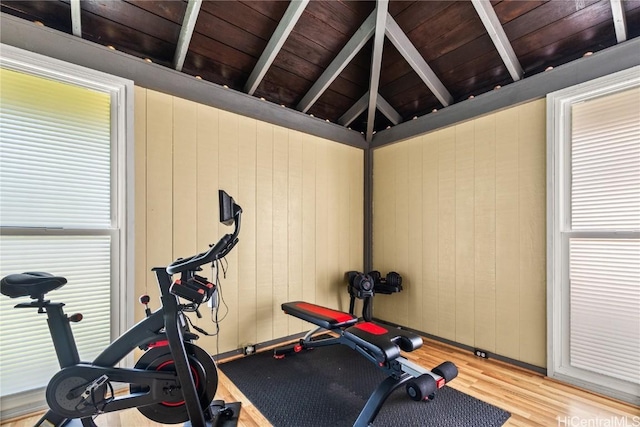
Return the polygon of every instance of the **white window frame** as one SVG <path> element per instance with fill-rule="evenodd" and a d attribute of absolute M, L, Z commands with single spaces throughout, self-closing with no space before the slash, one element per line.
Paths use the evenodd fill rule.
<path fill-rule="evenodd" d="M 640 404 L 639 389 L 632 384 L 603 375 L 571 366 L 569 360 L 569 286 L 569 237 L 600 238 L 639 238 L 640 231 L 570 231 L 570 207 L 571 163 L 571 106 L 576 103 L 640 86 L 640 65 L 632 68 L 555 92 L 547 94 L 547 373 L 549 377 L 635 404 Z"/>
<path fill-rule="evenodd" d="M 135 266 L 134 261 L 134 113 L 134 86 L 133 81 L 55 59 L 0 43 L 0 67 L 20 72 L 109 93 L 111 97 L 112 179 L 112 230 L 105 230 L 104 234 L 111 235 L 111 252 L 112 266 L 111 273 L 112 300 L 111 319 L 111 334 L 112 340 L 120 335 L 134 323 L 133 311 Z M 5 419 L 43 408 L 43 389 L 2 397 L 0 418 Z M 0 229 L 1 233 L 7 235 L 77 235 L 87 231 L 79 229 L 66 229 L 58 230 L 9 227 Z M 124 363 L 131 365 L 134 359 L 130 356 Z"/>

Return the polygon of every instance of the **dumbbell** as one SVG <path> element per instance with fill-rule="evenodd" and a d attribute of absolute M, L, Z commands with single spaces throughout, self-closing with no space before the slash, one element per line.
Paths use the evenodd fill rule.
<path fill-rule="evenodd" d="M 349 294 L 357 298 L 362 299 L 372 297 L 374 293 L 374 282 L 373 278 L 369 275 L 360 272 L 354 271 L 348 271 L 345 276 L 349 284 L 348 287 Z"/>
<path fill-rule="evenodd" d="M 377 293 L 389 294 L 402 291 L 402 278 L 400 274 L 396 272 L 392 271 L 388 273 L 385 278 L 382 278 L 381 273 L 375 270 L 368 273 L 374 280 L 374 291 Z"/>

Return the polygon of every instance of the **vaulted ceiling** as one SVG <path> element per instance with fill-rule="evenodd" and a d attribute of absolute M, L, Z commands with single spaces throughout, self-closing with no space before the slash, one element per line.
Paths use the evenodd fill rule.
<path fill-rule="evenodd" d="M 375 132 L 466 100 L 614 45 L 640 35 L 640 0 L 579 0 L 351 1 L 343 0 L 245 1 L 51 0 L 2 1 L 1 11 L 147 60 L 220 85 L 360 131 L 369 141 Z"/>

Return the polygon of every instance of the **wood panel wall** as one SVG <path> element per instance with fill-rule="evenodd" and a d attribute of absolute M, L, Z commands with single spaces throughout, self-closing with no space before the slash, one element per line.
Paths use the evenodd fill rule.
<path fill-rule="evenodd" d="M 283 302 L 302 299 L 338 309 L 348 310 L 348 297 L 344 275 L 345 271 L 362 269 L 363 251 L 363 151 L 358 149 L 136 86 L 135 99 L 135 194 L 136 294 L 150 294 L 153 309 L 158 307 L 158 292 L 152 267 L 165 266 L 176 258 L 189 256 L 202 251 L 232 229 L 218 223 L 218 188 L 226 190 L 243 209 L 240 243 L 227 257 L 228 263 L 226 278 L 221 278 L 224 304 L 219 313 L 221 317 L 219 339 L 202 337 L 198 344 L 213 354 L 282 337 L 310 329 L 310 325 L 282 313 L 280 306 Z M 216 331 L 209 308 L 202 307 L 203 319 L 195 319 L 198 325 L 210 332 Z M 137 305 L 136 319 L 142 318 L 143 308 Z M 201 274 L 211 278 L 211 271 L 207 267 Z"/>
<path fill-rule="evenodd" d="M 375 150 L 374 157 L 373 266 L 384 274 L 394 269 L 404 277 L 404 292 L 393 295 L 376 297 L 374 316 L 440 337 L 542 367 L 546 366 L 546 331 L 545 144 L 545 100 L 539 100 Z"/>

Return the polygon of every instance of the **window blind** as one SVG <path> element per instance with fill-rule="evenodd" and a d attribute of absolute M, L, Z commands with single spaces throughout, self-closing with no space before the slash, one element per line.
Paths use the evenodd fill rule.
<path fill-rule="evenodd" d="M 570 359 L 573 366 L 599 373 L 605 371 L 607 375 L 640 385 L 640 239 L 603 239 L 571 238 L 570 243 L 570 280 L 571 284 L 570 311 L 571 332 L 570 341 Z"/>
<path fill-rule="evenodd" d="M 637 237 L 640 230 L 640 86 L 635 88 L 573 104 L 571 108 L 571 176 L 569 228 L 566 232 L 569 246 L 569 319 L 570 323 L 569 354 L 571 366 L 640 385 L 640 241 Z"/>
<path fill-rule="evenodd" d="M 115 242 L 111 187 L 112 179 L 111 94 L 0 67 L 0 225 L 3 231 L 0 241 L 0 275 L 30 271 L 44 271 L 68 278 L 68 285 L 47 295 L 53 302 L 65 302 L 65 311 L 70 314 L 81 312 L 85 319 L 72 325 L 81 360 L 92 360 L 111 340 L 111 279 L 113 272 L 112 258 Z M 37 314 L 37 310 L 12 308 L 17 302 L 27 302 L 28 298 L 13 299 L 0 295 L 0 395 L 7 396 L 45 386 L 51 376 L 59 369 L 44 314 Z"/>
<path fill-rule="evenodd" d="M 580 103 L 572 106 L 571 179 L 571 226 L 573 230 L 640 230 L 640 87 Z"/>
<path fill-rule="evenodd" d="M 2 275 L 14 272 L 35 271 L 44 271 L 67 278 L 68 283 L 61 288 L 46 295 L 52 302 L 64 302 L 67 314 L 82 313 L 83 321 L 71 324 L 81 360 L 90 361 L 110 342 L 110 277 L 111 273 L 110 258 L 110 236 L 54 236 L 50 237 L 18 236 L 0 236 L 0 258 L 2 262 Z M 3 396 L 42 387 L 59 368 L 44 314 L 37 314 L 37 309 L 14 309 L 14 305 L 20 302 L 28 302 L 29 298 L 11 299 L 2 295 L 0 302 L 1 317 L 0 324 L 0 364 L 2 368 L 0 376 L 0 391 Z"/>
<path fill-rule="evenodd" d="M 96 91 L 1 68 L 2 86 L 1 90 L 2 102 L 0 106 L 0 130 L 2 134 L 0 180 L 0 215 L 2 226 L 68 228 L 111 228 L 110 189 L 110 157 L 111 149 L 110 126 L 110 95 Z"/>

